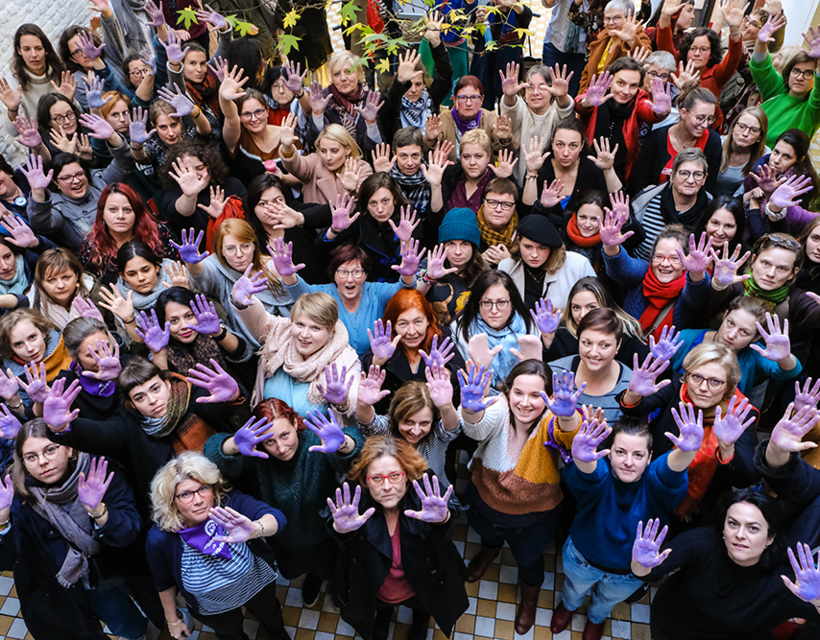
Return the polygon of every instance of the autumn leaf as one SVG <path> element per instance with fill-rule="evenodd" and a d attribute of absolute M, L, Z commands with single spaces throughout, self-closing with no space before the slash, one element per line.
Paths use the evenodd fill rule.
<path fill-rule="evenodd" d="M 225 16 L 225 18 L 231 26 L 232 28 L 236 28 L 238 21 L 236 14 L 233 14 Z"/>
<path fill-rule="evenodd" d="M 241 36 L 245 36 L 249 35 L 253 36 L 258 34 L 258 28 L 253 24 L 249 22 L 238 21 L 236 25 L 236 29 L 237 33 Z"/>
<path fill-rule="evenodd" d="M 188 7 L 178 11 L 179 16 L 177 20 L 177 25 L 182 24 L 185 30 L 189 30 L 192 23 L 193 24 L 199 24 L 197 19 L 195 9 Z"/>
<path fill-rule="evenodd" d="M 355 0 L 351 0 L 351 1 L 343 5 L 340 11 L 340 22 L 343 27 L 352 21 L 356 23 L 358 15 L 358 8 L 355 3 Z"/>
<path fill-rule="evenodd" d="M 384 58 L 378 62 L 375 67 L 375 70 L 381 73 L 388 73 L 390 70 L 390 62 L 389 58 Z"/>
<path fill-rule="evenodd" d="M 291 11 L 286 14 L 283 20 L 283 25 L 285 29 L 289 29 L 296 25 L 301 16 L 297 13 L 296 9 L 292 9 Z"/>
<path fill-rule="evenodd" d="M 279 41 L 282 48 L 283 53 L 286 57 L 292 49 L 293 50 L 299 51 L 299 43 L 301 39 L 300 37 L 290 34 L 281 34 L 279 37 Z"/>
<path fill-rule="evenodd" d="M 534 37 L 535 33 L 532 30 L 524 28 L 515 28 L 514 31 L 518 36 L 519 38 L 530 37 Z"/>

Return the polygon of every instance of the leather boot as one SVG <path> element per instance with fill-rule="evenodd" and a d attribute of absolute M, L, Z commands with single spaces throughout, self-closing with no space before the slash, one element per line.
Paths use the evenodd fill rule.
<path fill-rule="evenodd" d="M 601 640 L 603 632 L 604 623 L 593 623 L 588 620 L 583 631 L 582 640 Z"/>
<path fill-rule="evenodd" d="M 521 593 L 521 602 L 517 609 L 515 621 L 515 630 L 517 634 L 524 635 L 531 629 L 535 622 L 538 597 L 541 589 L 541 585 L 531 586 L 519 581 Z"/>
<path fill-rule="evenodd" d="M 564 605 L 562 601 L 553 612 L 550 628 L 552 633 L 556 635 L 562 632 L 568 627 L 572 620 L 573 612 L 568 610 Z"/>
<path fill-rule="evenodd" d="M 483 575 L 499 554 L 501 549 L 500 547 L 496 548 L 488 547 L 482 545 L 479 552 L 470 562 L 468 569 L 467 583 L 474 583 L 481 579 Z"/>

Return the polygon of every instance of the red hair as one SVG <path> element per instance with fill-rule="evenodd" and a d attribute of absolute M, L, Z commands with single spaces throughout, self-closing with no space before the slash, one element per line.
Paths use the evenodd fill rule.
<path fill-rule="evenodd" d="M 103 190 L 98 201 L 96 219 L 87 238 L 90 247 L 88 265 L 100 274 L 113 268 L 118 250 L 117 244 L 109 232 L 103 218 L 106 203 L 110 194 L 115 193 L 124 195 L 131 205 L 135 216 L 133 231 L 133 240 L 139 240 L 144 242 L 160 257 L 165 256 L 166 250 L 160 243 L 158 224 L 147 208 L 140 195 L 127 185 L 123 183 L 112 183 Z"/>
<path fill-rule="evenodd" d="M 429 352 L 434 335 L 441 339 L 442 332 L 438 324 L 438 319 L 429 301 L 418 290 L 402 288 L 387 303 L 383 316 L 384 323 L 391 322 L 391 326 L 395 327 L 398 319 L 401 314 L 409 310 L 414 309 L 421 311 L 427 319 L 428 326 L 425 338 L 421 347 L 424 351 Z M 400 348 L 407 354 L 407 350 L 401 341 Z"/>
<path fill-rule="evenodd" d="M 301 416 L 285 402 L 276 398 L 270 398 L 263 401 L 256 405 L 253 411 L 253 416 L 257 418 L 263 418 L 271 422 L 279 418 L 286 418 L 291 424 L 295 424 L 298 432 L 304 430 L 306 426 Z"/>

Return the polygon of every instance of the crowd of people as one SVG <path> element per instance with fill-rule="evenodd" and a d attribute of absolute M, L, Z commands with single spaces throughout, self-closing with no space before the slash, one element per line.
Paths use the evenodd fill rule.
<path fill-rule="evenodd" d="M 519 570 L 515 631 L 526 635 L 535 624 L 547 548 L 556 541 L 565 578 L 549 627 L 560 634 L 587 601 L 583 640 L 599 640 L 616 604 L 641 600 L 654 582 L 650 628 L 654 640 L 816 638 L 820 630 L 820 398 L 820 183 L 808 151 L 820 123 L 820 30 L 808 29 L 803 43 L 783 43 L 786 21 L 779 0 L 721 0 L 708 17 L 690 0 L 634 3 L 630 0 L 541 0 L 551 14 L 541 63 L 524 65 L 522 45 L 534 9 L 514 0 L 444 1 L 418 20 L 417 44 L 384 53 L 376 73 L 350 50 L 324 55 L 323 22 L 298 59 L 273 52 L 284 10 L 257 35 L 239 35 L 226 15 L 195 0 L 91 0 L 99 28 L 77 24 L 51 39 L 34 20 L 16 29 L 11 73 L 0 79 L 3 131 L 27 152 L 19 164 L 0 156 L 0 567 L 13 572 L 23 618 L 36 640 L 75 638 L 141 640 L 165 626 L 175 640 L 191 636 L 195 618 L 223 640 L 242 640 L 245 607 L 274 640 L 289 639 L 276 593 L 276 576 L 298 579 L 305 606 L 315 605 L 325 584 L 334 606 L 364 640 L 386 640 L 396 606 L 413 610 L 409 640 L 427 639 L 431 621 L 448 637 L 469 606 L 465 583 L 481 580 L 506 543 Z M 397 29 L 392 2 L 368 3 L 367 26 L 379 34 Z M 466 564 L 452 538 L 453 524 L 464 515 L 481 548 Z M 470 457 L 467 483 L 457 481 L 459 451 Z M 197 20 L 181 29 L 180 9 Z"/>

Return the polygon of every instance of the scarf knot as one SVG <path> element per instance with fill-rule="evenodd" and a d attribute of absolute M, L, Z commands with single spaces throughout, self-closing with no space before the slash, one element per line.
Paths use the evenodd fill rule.
<path fill-rule="evenodd" d="M 648 305 L 639 320 L 644 332 L 649 332 L 658 340 L 663 327 L 672 324 L 674 300 L 680 295 L 686 284 L 686 273 L 669 283 L 661 283 L 655 275 L 650 265 L 642 283 L 642 292 L 647 301 Z M 668 305 L 669 307 L 664 317 L 660 322 L 656 322 L 659 315 Z"/>
<path fill-rule="evenodd" d="M 571 217 L 567 224 L 566 230 L 569 238 L 575 245 L 581 248 L 588 248 L 593 247 L 601 243 L 600 236 L 600 232 L 597 232 L 591 236 L 587 237 L 583 236 L 578 228 L 577 219 L 577 211 Z"/>
<path fill-rule="evenodd" d="M 744 295 L 758 298 L 763 301 L 770 311 L 774 309 L 776 305 L 781 304 L 789 295 L 791 287 L 787 284 L 773 290 L 764 290 L 755 282 L 753 274 L 751 277 L 744 281 Z"/>

